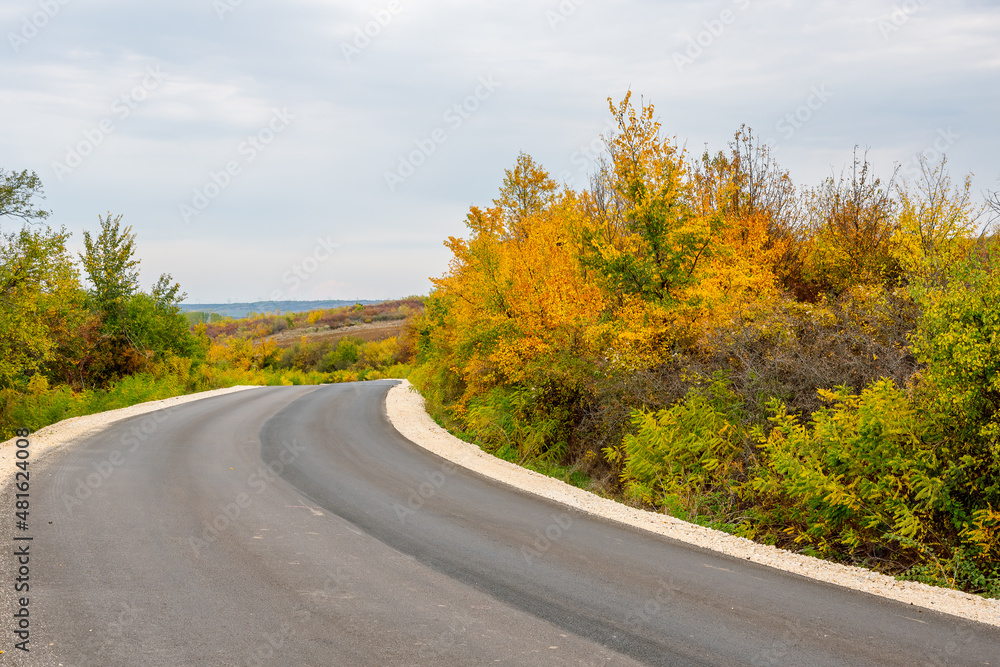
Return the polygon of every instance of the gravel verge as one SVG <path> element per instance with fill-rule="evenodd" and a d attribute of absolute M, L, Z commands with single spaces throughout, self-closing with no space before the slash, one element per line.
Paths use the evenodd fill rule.
<path fill-rule="evenodd" d="M 841 565 L 766 545 L 694 524 L 660 513 L 633 508 L 497 458 L 453 436 L 431 419 L 424 407 L 424 400 L 406 380 L 390 389 L 386 401 L 386 412 L 391 423 L 406 438 L 434 453 L 468 469 L 521 490 L 556 501 L 575 509 L 694 545 L 810 578 L 991 625 L 1000 626 L 1000 601 L 914 582 L 898 581 L 891 577 L 858 567 Z"/>
<path fill-rule="evenodd" d="M 232 387 L 190 394 L 142 403 L 110 411 L 66 419 L 40 429 L 29 436 L 30 446 L 30 462 L 35 463 L 43 456 L 57 450 L 66 448 L 102 431 L 110 425 L 121 420 L 194 401 L 258 387 L 252 386 L 236 386 Z M 16 470 L 15 445 L 16 437 L 0 443 L 0 486 L 6 485 L 7 481 L 12 479 Z"/>

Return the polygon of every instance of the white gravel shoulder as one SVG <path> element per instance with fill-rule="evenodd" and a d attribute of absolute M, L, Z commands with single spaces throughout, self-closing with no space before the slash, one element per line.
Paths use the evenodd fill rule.
<path fill-rule="evenodd" d="M 235 386 L 233 387 L 190 394 L 142 403 L 110 411 L 66 419 L 38 430 L 29 436 L 31 462 L 37 461 L 44 455 L 56 450 L 66 448 L 103 430 L 112 424 L 121 420 L 194 401 L 253 388 L 257 386 Z M 0 444 L 0 480 L 5 481 L 13 478 L 15 470 L 15 437 Z"/>
<path fill-rule="evenodd" d="M 424 408 L 424 400 L 406 380 L 390 389 L 386 401 L 386 411 L 393 426 L 408 439 L 436 454 L 468 469 L 522 490 L 559 502 L 572 508 L 701 547 L 814 579 L 995 626 L 1000 626 L 1000 600 L 991 600 L 957 591 L 933 587 L 915 582 L 902 582 L 888 576 L 857 567 L 841 565 L 761 544 L 716 530 L 689 523 L 664 514 L 630 507 L 497 458 L 453 436 L 431 419 Z"/>

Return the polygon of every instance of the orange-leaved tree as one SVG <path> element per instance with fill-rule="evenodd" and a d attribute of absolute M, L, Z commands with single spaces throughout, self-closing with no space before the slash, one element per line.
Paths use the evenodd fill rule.
<path fill-rule="evenodd" d="M 779 284 L 795 273 L 799 212 L 794 185 L 787 173 L 779 168 L 767 148 L 745 127 L 735 134 L 728 153 L 721 151 L 712 157 L 706 152 L 699 163 L 693 166 L 690 177 L 694 195 L 694 206 L 701 217 L 720 219 L 708 264 L 698 283 L 689 289 L 691 301 L 701 306 L 700 314 L 709 326 L 726 326 L 743 310 L 773 297 Z"/>
<path fill-rule="evenodd" d="M 466 220 L 470 233 L 468 238 L 449 238 L 446 243 L 454 255 L 447 274 L 434 281 L 436 287 L 429 300 L 423 357 L 434 356 L 434 363 L 445 376 L 440 378 L 442 384 L 451 387 L 444 401 L 458 400 L 459 405 L 491 388 L 538 381 L 541 369 L 553 370 L 559 367 L 558 359 L 572 359 L 589 354 L 587 330 L 603 307 L 600 289 L 588 280 L 578 260 L 583 214 L 576 194 L 560 191 L 547 173 L 528 156 L 521 154 L 514 168 L 507 170 L 499 198 L 487 209 L 472 206 Z"/>
<path fill-rule="evenodd" d="M 645 301 L 671 305 L 683 299 L 683 288 L 695 282 L 710 253 L 711 240 L 718 227 L 716 216 L 702 216 L 693 208 L 691 187 L 686 177 L 688 169 L 684 151 L 660 135 L 660 122 L 654 118 L 654 105 L 643 103 L 639 111 L 632 106 L 629 92 L 617 106 L 608 99 L 619 130 L 607 140 L 610 162 L 603 165 L 593 179 L 590 210 L 592 216 L 591 227 L 584 234 L 584 264 L 598 275 L 607 293 L 625 299 L 633 295 Z"/>

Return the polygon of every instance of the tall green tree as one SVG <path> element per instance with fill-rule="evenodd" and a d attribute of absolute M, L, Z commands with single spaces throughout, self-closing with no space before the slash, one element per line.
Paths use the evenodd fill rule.
<path fill-rule="evenodd" d="M 35 220 L 43 220 L 49 216 L 49 212 L 36 208 L 31 201 L 35 198 L 44 198 L 42 184 L 36 173 L 25 170 L 18 172 L 14 171 L 7 173 L 0 167 L 0 216 L 15 217 L 28 222 Z"/>
<path fill-rule="evenodd" d="M 149 293 L 141 291 L 139 280 L 139 260 L 135 259 L 136 237 L 131 226 L 122 225 L 122 215 L 114 217 L 110 213 L 100 218 L 101 230 L 95 235 L 84 231 L 85 252 L 80 256 L 91 286 L 90 296 L 93 307 L 101 315 L 104 346 L 111 351 L 111 355 L 97 355 L 112 360 L 100 373 L 104 382 L 119 376 L 143 370 L 152 362 L 159 361 L 170 355 L 200 357 L 204 352 L 188 329 L 188 323 L 177 305 L 186 297 L 169 274 L 162 274 Z"/>
<path fill-rule="evenodd" d="M 126 308 L 129 301 L 139 290 L 139 260 L 135 259 L 135 236 L 131 226 L 121 226 L 122 215 L 113 218 L 109 212 L 105 217 L 99 217 L 101 229 L 95 237 L 88 231 L 84 231 L 85 252 L 80 254 L 81 261 L 92 288 L 90 293 L 95 308 L 102 314 L 105 332 L 112 335 L 126 335 Z"/>
<path fill-rule="evenodd" d="M 688 169 L 684 152 L 661 135 L 652 104 L 642 104 L 639 110 L 632 107 L 629 92 L 618 105 L 607 99 L 619 131 L 607 140 L 610 164 L 604 164 L 592 181 L 591 210 L 595 225 L 585 237 L 584 264 L 602 276 L 607 291 L 612 294 L 637 296 L 646 301 L 669 303 L 676 301 L 680 290 L 694 281 L 700 262 L 708 258 L 709 246 L 718 223 L 718 216 L 701 216 L 693 209 L 691 187 L 685 177 Z"/>
<path fill-rule="evenodd" d="M 171 274 L 162 274 L 149 292 L 138 292 L 129 299 L 126 312 L 126 323 L 129 341 L 146 356 L 155 359 L 161 359 L 168 355 L 174 355 L 199 359 L 203 357 L 205 350 L 200 347 L 195 336 L 191 332 L 187 319 L 181 311 L 178 304 L 186 298 L 186 294 L 180 292 L 180 284 L 173 281 Z"/>

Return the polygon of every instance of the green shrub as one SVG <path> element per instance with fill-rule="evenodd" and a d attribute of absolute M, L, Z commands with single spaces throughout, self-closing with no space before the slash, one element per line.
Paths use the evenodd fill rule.
<path fill-rule="evenodd" d="M 526 461 L 559 462 L 567 450 L 568 427 L 570 415 L 566 409 L 545 398 L 544 391 L 538 388 L 510 387 L 498 387 L 471 401 L 464 419 L 466 429 L 484 448 L 497 452 L 498 456 L 522 463 Z"/>
<path fill-rule="evenodd" d="M 341 371 L 349 368 L 358 361 L 359 355 L 360 341 L 350 338 L 344 338 L 337 342 L 336 348 L 325 355 L 319 363 L 318 368 L 321 372 L 329 372 L 335 370 Z"/>
<path fill-rule="evenodd" d="M 369 380 L 388 379 L 405 379 L 411 374 L 412 370 L 411 365 L 398 363 L 390 366 L 372 371 L 365 378 Z"/>
<path fill-rule="evenodd" d="M 915 565 L 898 577 L 898 579 L 921 582 L 929 585 L 962 590 L 993 598 L 1000 598 L 1000 565 L 995 564 L 984 566 L 967 557 L 962 549 L 958 549 L 950 558 L 934 559 L 930 562 Z"/>
<path fill-rule="evenodd" d="M 787 414 L 783 404 L 773 400 L 771 420 L 775 426 L 766 439 L 761 428 L 755 429 L 761 447 L 761 464 L 741 490 L 755 507 L 750 514 L 755 523 L 750 533 L 759 533 L 768 541 L 794 545 L 813 555 L 856 560 L 882 559 L 894 552 L 897 557 L 920 558 L 947 539 L 941 532 L 940 512 L 952 504 L 937 447 L 922 439 L 928 420 L 889 379 L 873 383 L 857 396 L 844 387 L 819 393 L 831 405 L 814 413 L 810 423 L 802 425 L 796 417 Z"/>
<path fill-rule="evenodd" d="M 987 256 L 954 266 L 949 282 L 942 287 L 920 288 L 914 290 L 925 313 L 912 337 L 913 348 L 918 360 L 928 365 L 922 377 L 922 389 L 934 408 L 948 416 L 945 432 L 953 458 L 964 462 L 964 492 L 970 498 L 979 498 L 978 506 L 1000 507 L 1000 275 Z"/>
<path fill-rule="evenodd" d="M 92 389 L 76 392 L 64 384 L 50 389 L 41 375 L 35 375 L 24 393 L 8 389 L 0 391 L 0 438 L 5 439 L 12 437 L 15 428 L 27 428 L 34 431 L 64 419 L 126 407 L 148 401 L 166 398 L 190 392 L 183 379 L 175 375 L 165 375 L 160 378 L 146 372 L 121 379 L 105 389 Z"/>
<path fill-rule="evenodd" d="M 621 445 L 604 449 L 606 460 L 622 467 L 620 476 L 627 496 L 644 503 L 663 508 L 683 518 L 694 520 L 707 513 L 711 520 L 725 523 L 735 500 L 735 480 L 742 479 L 747 461 L 740 398 L 729 389 L 728 381 L 718 374 L 708 386 L 692 388 L 685 397 L 669 408 L 656 411 L 636 410 L 632 411 L 632 423 L 637 432 L 625 436 Z"/>

